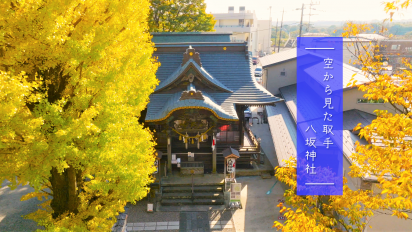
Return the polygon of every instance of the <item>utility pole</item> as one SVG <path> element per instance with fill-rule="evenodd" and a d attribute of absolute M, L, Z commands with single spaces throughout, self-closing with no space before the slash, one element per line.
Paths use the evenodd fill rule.
<path fill-rule="evenodd" d="M 300 24 L 299 37 L 301 37 L 303 22 L 303 18 L 304 4 L 302 4 L 301 13 L 301 19 Z"/>
<path fill-rule="evenodd" d="M 277 36 L 278 24 L 278 20 L 277 18 L 276 29 L 275 36 L 274 49 L 274 53 L 276 50 L 276 46 Z"/>
<path fill-rule="evenodd" d="M 278 53 L 280 49 L 281 37 L 282 32 L 283 22 L 284 9 L 283 8 L 282 15 L 281 25 L 279 38 L 278 45 Z"/>
<path fill-rule="evenodd" d="M 272 7 L 271 6 L 269 7 L 270 11 L 269 20 L 268 25 L 269 23 L 269 28 L 268 33 L 269 35 L 268 46 L 269 44 L 268 48 L 264 48 L 267 49 L 269 48 L 268 54 L 270 54 L 271 50 L 271 25 L 272 27 L 271 23 L 272 19 L 271 18 L 271 9 Z"/>
<path fill-rule="evenodd" d="M 317 10 L 311 7 L 314 5 L 320 5 L 320 3 L 313 3 L 312 0 L 311 1 L 310 5 L 309 10 L 310 8 L 309 16 L 309 20 L 307 30 L 308 33 L 310 29 L 310 19 L 311 15 L 318 15 L 316 14 L 311 14 L 312 9 L 313 10 Z"/>

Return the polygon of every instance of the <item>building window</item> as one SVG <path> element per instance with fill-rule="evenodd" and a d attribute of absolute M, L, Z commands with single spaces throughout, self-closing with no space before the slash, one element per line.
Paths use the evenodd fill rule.
<path fill-rule="evenodd" d="M 374 104 L 380 104 L 384 103 L 384 100 L 382 99 L 375 100 L 371 99 L 372 100 L 364 99 L 359 99 L 358 98 L 357 103 L 361 103 Z"/>
<path fill-rule="evenodd" d="M 391 48 L 393 50 L 399 50 L 400 49 L 400 45 L 392 45 Z"/>
<path fill-rule="evenodd" d="M 286 71 L 281 71 L 280 74 L 282 76 L 286 76 Z"/>
<path fill-rule="evenodd" d="M 239 19 L 239 26 L 243 26 L 244 24 L 244 19 Z"/>

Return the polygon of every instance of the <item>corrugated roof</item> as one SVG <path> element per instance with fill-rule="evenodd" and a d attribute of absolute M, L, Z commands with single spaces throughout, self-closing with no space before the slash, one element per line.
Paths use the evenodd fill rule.
<path fill-rule="evenodd" d="M 342 134 L 343 144 L 342 150 L 344 155 L 351 163 L 352 161 L 350 157 L 353 152 L 355 152 L 355 144 L 357 140 L 361 144 L 367 144 L 367 141 L 366 141 L 353 133 L 351 131 L 358 123 L 362 123 L 362 127 L 368 125 L 376 118 L 374 115 L 358 110 L 354 109 L 354 110 L 343 111 L 343 130 Z M 287 107 L 289 115 L 294 119 L 294 124 L 296 127 L 296 118 L 297 110 L 296 106 L 297 101 L 296 84 L 280 88 L 281 94 L 285 101 L 284 103 Z M 283 152 L 281 150 L 284 145 L 278 141 L 282 141 L 276 133 L 276 130 L 275 133 L 272 132 L 272 138 L 274 142 L 275 147 L 275 151 L 280 150 L 281 152 L 278 155 L 277 153 L 279 164 L 283 164 L 285 163 L 280 161 L 284 159 L 288 160 L 291 156 L 291 152 Z M 273 128 L 279 127 L 278 133 L 288 133 L 292 140 L 297 137 L 297 129 L 294 133 L 281 127 L 281 123 L 272 120 L 271 124 L 273 124 Z M 300 108 L 298 113 L 305 112 L 311 112 L 311 104 L 302 104 L 307 107 L 303 108 L 305 109 Z M 287 122 L 287 118 L 284 114 L 285 108 L 279 107 L 278 110 L 282 112 L 282 118 L 286 119 L 284 123 L 286 125 L 291 122 Z M 372 180 L 376 177 L 366 175 L 364 177 Z M 319 123 L 319 120 L 315 120 L 310 123 L 315 124 Z M 283 103 L 278 103 L 277 106 L 281 105 Z M 268 121 L 269 119 L 269 111 L 268 112 Z M 280 146 L 280 148 L 276 148 L 276 146 Z M 272 130 L 272 125 L 270 125 L 271 129 Z M 293 118 L 292 115 L 296 115 Z M 333 139 L 339 139 L 338 137 Z M 270 112 L 272 114 L 273 111 Z"/>
<path fill-rule="evenodd" d="M 343 129 L 346 130 L 351 130 L 355 127 L 356 127 L 358 123 L 362 123 L 362 127 L 366 126 L 371 124 L 374 119 L 376 119 L 376 116 L 360 110 L 354 109 L 350 110 L 348 110 L 343 112 Z"/>
<path fill-rule="evenodd" d="M 297 57 L 297 48 L 292 48 L 294 49 L 291 49 L 277 53 L 259 58 L 262 67 L 266 67 L 271 65 L 289 60 L 294 59 Z"/>
<path fill-rule="evenodd" d="M 207 95 L 229 115 L 238 118 L 233 104 L 260 105 L 283 101 L 283 99 L 274 96 L 268 91 L 256 82 L 254 76 L 253 78 L 251 57 L 246 56 L 245 52 L 203 52 L 199 53 L 203 69 L 211 76 L 233 92 L 214 91 L 202 90 L 202 93 Z M 171 74 L 175 72 L 181 65 L 183 54 L 180 52 L 155 52 L 154 56 L 158 56 L 158 60 L 161 64 L 156 74 L 162 86 L 162 82 L 167 80 Z M 146 120 L 153 120 L 158 111 L 162 111 L 165 103 L 171 98 L 173 94 L 152 94 L 148 106 Z"/>
<path fill-rule="evenodd" d="M 297 138 L 296 131 L 296 124 L 292 118 L 284 102 L 276 103 L 276 107 L 270 106 L 266 106 L 266 109 L 268 118 L 268 122 L 278 162 L 281 167 L 285 166 L 285 162 L 282 160 L 288 160 L 290 156 L 296 157 L 297 152 L 296 149 L 296 142 Z"/>

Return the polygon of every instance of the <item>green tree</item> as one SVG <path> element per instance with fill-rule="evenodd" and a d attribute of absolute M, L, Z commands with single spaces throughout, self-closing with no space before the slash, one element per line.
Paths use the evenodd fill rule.
<path fill-rule="evenodd" d="M 138 123 L 140 112 L 146 107 L 150 94 L 158 83 L 155 73 L 159 64 L 151 58 L 154 49 L 148 31 L 149 0 L 124 0 L 120 1 L 96 0 L 14 1 L 0 0 L 0 181 L 10 180 L 12 189 L 20 184 L 32 186 L 36 191 L 23 197 L 22 201 L 33 197 L 46 198 L 41 209 L 27 216 L 52 231 L 60 231 L 62 227 L 75 231 L 109 231 L 116 216 L 128 202 L 134 202 L 147 195 L 147 185 L 152 182 L 151 174 L 154 170 L 153 142 L 151 132 Z"/>
<path fill-rule="evenodd" d="M 150 0 L 151 4 L 150 11 L 149 24 L 150 32 L 195 32 L 212 31 L 216 22 L 212 14 L 206 14 L 206 5 L 203 0 Z"/>

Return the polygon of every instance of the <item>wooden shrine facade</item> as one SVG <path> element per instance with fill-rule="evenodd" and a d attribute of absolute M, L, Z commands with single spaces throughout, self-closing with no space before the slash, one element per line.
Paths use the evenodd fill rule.
<path fill-rule="evenodd" d="M 179 35 L 179 39 L 186 38 L 184 42 L 156 43 L 156 50 L 155 55 L 161 64 L 156 76 L 161 81 L 151 96 L 147 109 L 144 113 L 145 123 L 154 133 L 157 144 L 156 149 L 165 153 L 162 160 L 167 162 L 168 173 L 172 171 L 172 165 L 178 158 L 182 163 L 192 161 L 203 162 L 205 170 L 216 172 L 218 166 L 223 166 L 224 161 L 222 151 L 229 147 L 240 150 L 240 155 L 253 153 L 242 150 L 245 131 L 244 112 L 249 105 L 270 105 L 283 100 L 272 95 L 255 81 L 251 71 L 251 59 L 248 55 L 247 48 L 244 43 L 220 42 L 186 42 L 191 40 L 191 34 L 177 33 L 168 36 Z M 190 157 L 189 152 L 194 153 L 194 157 Z M 212 41 L 214 36 L 208 36 Z"/>

